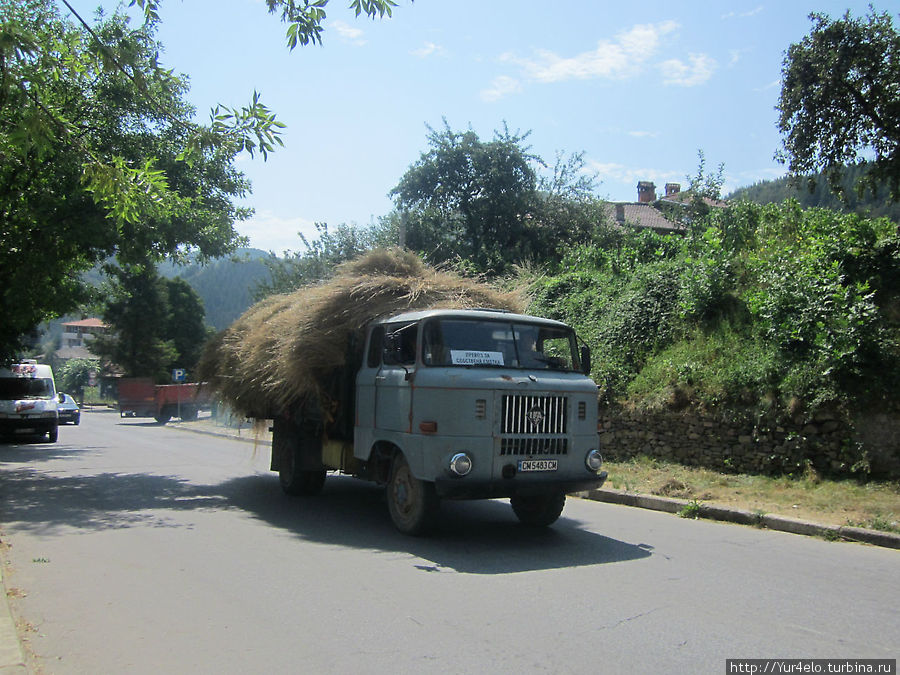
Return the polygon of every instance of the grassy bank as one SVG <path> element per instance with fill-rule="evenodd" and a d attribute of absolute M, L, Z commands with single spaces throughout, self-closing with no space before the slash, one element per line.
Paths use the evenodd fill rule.
<path fill-rule="evenodd" d="M 823 479 L 810 472 L 797 477 L 771 477 L 720 473 L 647 458 L 636 458 L 625 462 L 607 462 L 604 467 L 610 475 L 606 486 L 636 493 L 673 497 L 726 506 L 763 514 L 774 514 L 806 519 L 817 523 L 841 526 L 847 525 L 900 533 L 900 482 L 871 482 L 863 484 L 852 480 L 836 481 Z"/>

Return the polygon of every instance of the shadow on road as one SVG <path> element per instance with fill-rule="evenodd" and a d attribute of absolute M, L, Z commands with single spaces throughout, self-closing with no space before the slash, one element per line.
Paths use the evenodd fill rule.
<path fill-rule="evenodd" d="M 17 529 L 44 531 L 65 527 L 92 531 L 134 527 L 194 527 L 182 518 L 171 518 L 173 512 L 237 510 L 306 541 L 387 552 L 405 552 L 428 562 L 415 565 L 425 573 L 447 569 L 476 574 L 494 574 L 622 562 L 649 557 L 648 550 L 585 530 L 578 521 L 563 516 L 551 529 L 531 529 L 519 524 L 506 501 L 444 502 L 438 529 L 431 538 L 409 538 L 398 533 L 390 522 L 382 488 L 343 476 L 330 476 L 322 495 L 310 498 L 288 498 L 281 493 L 276 475 L 256 474 L 232 479 L 216 485 L 200 485 L 164 475 L 105 473 L 96 475 L 58 476 L 21 466 L 0 470 L 0 522 L 15 523 Z M 15 448 L 0 448 L 0 462 L 26 461 Z"/>

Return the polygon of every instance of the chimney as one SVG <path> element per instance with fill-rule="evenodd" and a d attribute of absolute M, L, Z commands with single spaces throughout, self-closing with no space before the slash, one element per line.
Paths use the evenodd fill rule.
<path fill-rule="evenodd" d="M 655 184 L 650 181 L 639 181 L 637 186 L 638 192 L 638 202 L 643 203 L 653 203 L 656 199 Z"/>
<path fill-rule="evenodd" d="M 666 183 L 665 188 L 665 193 L 666 197 L 668 197 L 679 193 L 681 188 L 679 183 Z"/>
<path fill-rule="evenodd" d="M 617 224 L 625 224 L 625 211 L 624 204 L 616 204 L 615 217 Z"/>

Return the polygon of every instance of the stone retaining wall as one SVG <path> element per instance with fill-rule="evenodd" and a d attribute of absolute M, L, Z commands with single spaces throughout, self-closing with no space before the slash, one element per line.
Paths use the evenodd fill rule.
<path fill-rule="evenodd" d="M 856 416 L 852 419 L 822 411 L 810 419 L 773 419 L 746 411 L 667 411 L 650 413 L 600 406 L 600 441 L 603 454 L 611 460 L 622 460 L 641 455 L 722 471 L 774 474 L 802 472 L 811 465 L 819 474 L 833 476 L 859 476 L 867 473 L 878 478 L 900 478 L 900 415 L 873 414 Z"/>

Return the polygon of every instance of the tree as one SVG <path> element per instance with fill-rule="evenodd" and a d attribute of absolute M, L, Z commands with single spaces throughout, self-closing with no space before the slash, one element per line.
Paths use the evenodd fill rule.
<path fill-rule="evenodd" d="M 511 133 L 505 124 L 502 131 L 495 131 L 493 140 L 484 142 L 470 129 L 464 132 L 452 131 L 445 119 L 443 131 L 429 130 L 428 141 L 431 147 L 404 175 L 392 191 L 405 226 L 406 244 L 436 262 L 458 261 L 479 273 L 502 274 L 513 265 L 525 262 L 557 263 L 571 244 L 590 240 L 603 220 L 603 206 L 594 195 L 595 177 L 585 172 L 583 153 L 566 157 L 560 153 L 549 175 L 538 172 L 549 167 L 524 144 L 530 133 Z"/>
<path fill-rule="evenodd" d="M 185 280 L 177 278 L 165 280 L 167 302 L 169 309 L 169 313 L 164 337 L 170 341 L 176 352 L 175 358 L 169 362 L 167 370 L 182 368 L 192 372 L 200 358 L 205 343 L 215 332 L 206 326 L 204 306 L 199 296 Z"/>
<path fill-rule="evenodd" d="M 203 304 L 196 292 L 182 278 L 162 279 L 153 264 L 144 264 L 110 271 L 114 278 L 109 300 L 103 313 L 104 321 L 112 328 L 108 334 L 96 336 L 90 344 L 90 349 L 108 363 L 113 364 L 130 376 L 153 377 L 164 382 L 173 368 L 184 368 L 191 372 L 196 365 L 205 342 L 213 332 L 205 326 Z"/>
<path fill-rule="evenodd" d="M 167 334 L 170 323 L 170 309 L 166 284 L 158 275 L 154 264 L 134 265 L 110 271 L 114 280 L 103 316 L 104 322 L 111 327 L 108 333 L 95 336 L 88 347 L 105 362 L 122 370 L 129 377 L 151 377 L 164 381 L 169 366 L 178 356 L 174 343 Z"/>
<path fill-rule="evenodd" d="M 0 289 L 4 319 L 0 324 L 0 360 L 11 358 L 20 344 L 20 336 L 46 319 L 71 311 L 89 297 L 80 274 L 113 255 L 124 265 L 196 251 L 210 258 L 228 253 L 242 242 L 233 225 L 250 213 L 232 203 L 247 192 L 250 185 L 232 165 L 237 153 L 249 147 L 241 132 L 227 132 L 222 124 L 200 127 L 191 122 L 194 111 L 184 100 L 188 84 L 158 67 L 152 25 L 133 29 L 126 18 L 116 14 L 88 30 L 62 18 L 52 0 L 0 0 L 0 12 L 5 17 L 0 32 Z"/>
<path fill-rule="evenodd" d="M 539 159 L 521 145 L 529 134 L 510 133 L 506 126 L 502 132 L 496 132 L 493 141 L 483 142 L 474 131 L 454 132 L 445 121 L 443 131 L 437 131 L 429 127 L 428 141 L 431 147 L 404 175 L 391 193 L 396 197 L 400 209 L 418 209 L 408 220 L 406 237 L 409 247 L 429 252 L 433 259 L 448 260 L 458 257 L 471 261 L 479 272 L 502 272 L 510 261 L 519 259 L 532 248 L 533 239 L 529 223 L 536 200 L 537 176 L 531 165 Z"/>
<path fill-rule="evenodd" d="M 782 90 L 777 108 L 780 112 L 778 127 L 783 136 L 783 150 L 776 155 L 797 176 L 824 170 L 833 189 L 839 192 L 842 167 L 860 159 L 871 158 L 871 170 L 867 176 L 867 184 L 873 186 L 884 180 L 892 201 L 900 200 L 900 38 L 887 11 L 878 15 L 871 7 L 866 19 L 853 19 L 849 11 L 839 20 L 831 20 L 826 14 L 814 13 L 809 16 L 814 25 L 810 33 L 799 43 L 791 45 L 784 59 Z"/>
<path fill-rule="evenodd" d="M 60 391 L 64 391 L 72 395 L 82 404 L 84 400 L 84 388 L 88 386 L 91 378 L 91 374 L 96 372 L 98 368 L 98 364 L 94 361 L 90 359 L 69 359 L 56 374 L 57 378 L 57 384 Z"/>
<path fill-rule="evenodd" d="M 184 102 L 187 82 L 159 66 L 154 35 L 159 19 L 159 0 L 130 0 L 144 10 L 145 24 L 134 29 L 119 11 L 91 27 L 65 2 L 80 26 L 62 18 L 54 0 L 0 0 L 0 215 L 0 288 L 4 320 L 0 326 L 0 362 L 11 360 L 22 345 L 21 336 L 45 320 L 73 310 L 89 296 L 79 275 L 112 255 L 125 265 L 166 256 L 185 256 L 195 248 L 203 258 L 218 257 L 244 243 L 233 228 L 234 221 L 248 217 L 249 210 L 236 208 L 231 201 L 249 191 L 249 184 L 232 166 L 238 152 L 266 156 L 280 144 L 283 126 L 255 92 L 249 105 L 241 107 L 218 106 L 211 112 L 208 126 L 192 123 L 194 110 Z M 320 42 L 327 0 L 266 0 L 269 12 L 281 11 L 288 28 L 288 46 Z M 352 0 L 349 9 L 372 18 L 392 15 L 393 0 Z"/>

